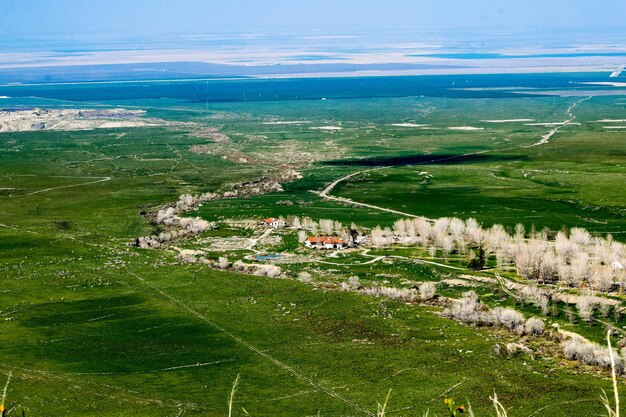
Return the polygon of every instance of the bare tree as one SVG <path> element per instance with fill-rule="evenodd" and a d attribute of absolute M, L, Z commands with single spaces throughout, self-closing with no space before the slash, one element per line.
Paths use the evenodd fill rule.
<path fill-rule="evenodd" d="M 299 243 L 304 244 L 306 241 L 308 236 L 307 235 L 306 231 L 302 230 L 299 230 L 298 233 L 298 237 Z"/>
<path fill-rule="evenodd" d="M 594 304 L 590 296 L 582 296 L 578 298 L 576 305 L 579 315 L 583 321 L 587 322 L 591 322 L 593 319 L 594 308 Z"/>
<path fill-rule="evenodd" d="M 331 235 L 333 232 L 334 228 L 334 224 L 333 220 L 325 219 L 320 219 L 319 222 L 319 226 L 322 233 L 327 235 Z"/>

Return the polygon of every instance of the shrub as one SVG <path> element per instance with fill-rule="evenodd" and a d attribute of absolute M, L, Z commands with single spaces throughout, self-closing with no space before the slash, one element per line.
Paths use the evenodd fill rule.
<path fill-rule="evenodd" d="M 543 333 L 545 329 L 545 324 L 541 319 L 534 317 L 530 317 L 526 322 L 524 326 L 526 334 L 535 336 Z"/>
<path fill-rule="evenodd" d="M 240 260 L 233 262 L 233 269 L 236 269 L 234 270 L 242 272 L 245 271 L 248 267 L 248 265 L 242 261 Z"/>
<path fill-rule="evenodd" d="M 298 280 L 304 283 L 308 283 L 312 282 L 312 278 L 311 274 L 305 271 L 303 271 L 299 273 L 297 277 Z"/>
<path fill-rule="evenodd" d="M 436 287 L 434 283 L 430 282 L 425 282 L 427 283 L 422 283 L 419 287 L 420 296 L 422 300 L 430 300 L 434 298 L 436 294 Z"/>
<path fill-rule="evenodd" d="M 229 261 L 227 257 L 219 257 L 218 260 L 218 264 L 219 268 L 223 269 L 227 269 L 229 266 Z"/>
<path fill-rule="evenodd" d="M 349 277 L 347 282 L 342 282 L 341 284 L 341 288 L 345 291 L 355 291 L 361 288 L 362 288 L 362 286 L 360 280 L 358 276 L 352 276 L 350 277 Z"/>
<path fill-rule="evenodd" d="M 493 322 L 493 326 L 500 326 L 505 327 L 512 331 L 519 332 L 523 332 L 523 327 L 525 323 L 525 319 L 523 315 L 515 310 L 507 308 L 497 307 L 491 311 L 491 315 Z"/>
<path fill-rule="evenodd" d="M 513 309 L 500 307 L 489 310 L 479 302 L 476 292 L 470 291 L 463 294 L 462 298 L 458 300 L 449 308 L 445 309 L 442 313 L 443 316 L 455 319 L 461 322 L 481 326 L 496 326 L 506 328 L 512 332 L 523 334 L 538 335 L 544 332 L 545 328 L 543 321 L 537 318 L 532 318 L 526 321 L 523 314 Z"/>
<path fill-rule="evenodd" d="M 256 269 L 254 270 L 254 274 L 257 275 L 262 276 L 266 276 L 272 278 L 276 278 L 281 276 L 283 271 L 280 267 L 273 265 L 255 265 Z"/>
<path fill-rule="evenodd" d="M 410 302 L 416 302 L 419 298 L 415 289 L 404 289 L 389 287 L 385 287 L 373 286 L 361 289 L 360 292 L 367 295 L 382 296 L 395 300 L 399 301 Z"/>
<path fill-rule="evenodd" d="M 508 355 L 512 356 L 518 353 L 523 353 L 532 354 L 532 350 L 520 343 L 507 343 L 506 347 Z"/>
<path fill-rule="evenodd" d="M 462 298 L 456 301 L 451 308 L 445 309 L 442 314 L 447 317 L 453 318 L 464 323 L 475 324 L 481 325 L 492 322 L 486 318 L 486 313 L 479 302 L 477 294 L 473 291 L 469 291 L 463 294 Z"/>
<path fill-rule="evenodd" d="M 350 276 L 348 280 L 348 285 L 349 283 L 350 287 L 356 289 L 361 288 L 361 284 L 360 280 L 358 276 Z"/>
<path fill-rule="evenodd" d="M 607 368 L 611 368 L 611 359 L 609 349 L 602 346 L 585 340 L 581 338 L 572 338 L 565 341 L 561 344 L 565 356 L 570 360 L 575 360 L 585 364 Z M 624 369 L 624 361 L 614 352 L 616 372 L 623 373 Z"/>
<path fill-rule="evenodd" d="M 179 259 L 180 259 L 184 262 L 193 263 L 197 262 L 197 259 L 195 255 L 195 251 L 191 250 L 181 250 L 178 255 Z"/>
<path fill-rule="evenodd" d="M 469 257 L 468 268 L 475 270 L 480 270 L 484 268 L 486 260 L 486 253 L 484 248 L 482 244 L 479 244 L 478 252 L 477 256 L 472 250 Z"/>

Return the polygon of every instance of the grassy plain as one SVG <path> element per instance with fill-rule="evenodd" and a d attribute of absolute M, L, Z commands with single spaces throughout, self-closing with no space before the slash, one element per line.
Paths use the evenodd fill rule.
<path fill-rule="evenodd" d="M 409 305 L 348 293 L 325 291 L 296 281 L 242 275 L 179 262 L 169 250 L 152 251 L 128 248 L 130 240 L 159 230 L 139 215 L 176 199 L 179 194 L 222 189 L 287 165 L 296 165 L 304 178 L 285 185 L 285 192 L 207 203 L 197 213 L 208 220 L 248 219 L 291 214 L 353 222 L 368 227 L 391 224 L 398 215 L 326 201 L 314 193 L 342 175 L 379 166 L 390 167 L 363 174 L 337 186 L 335 194 L 405 212 L 429 216 L 477 217 L 484 224 L 521 222 L 554 229 L 577 225 L 621 239 L 625 230 L 623 186 L 626 175 L 623 133 L 603 131 L 593 119 L 625 117 L 618 98 L 593 98 L 580 107 L 581 125 L 566 126 L 546 145 L 532 147 L 549 128 L 518 123 L 487 123 L 480 120 L 526 118 L 542 122 L 563 121 L 573 98 L 504 98 L 456 99 L 411 97 L 248 103 L 199 103 L 171 100 L 117 100 L 115 104 L 147 109 L 149 116 L 221 127 L 232 141 L 218 145 L 191 134 L 184 126 L 75 132 L 0 133 L 0 311 L 0 371 L 14 374 L 8 398 L 29 415 L 224 416 L 231 383 L 239 373 L 243 380 L 236 398 L 236 415 L 242 415 L 241 406 L 254 415 L 369 415 L 392 388 L 389 415 L 406 416 L 441 410 L 443 395 L 470 401 L 477 415 L 489 415 L 489 397 L 495 389 L 512 416 L 559 416 L 600 414 L 599 390 L 611 388 L 605 374 L 578 373 L 575 366 L 542 356 L 495 356 L 494 345 L 504 345 L 516 337 L 497 331 L 475 329 L 438 316 L 438 308 Z M 460 272 L 444 267 L 411 262 L 361 264 L 366 258 L 356 253 L 331 264 L 293 264 L 290 272 L 313 268 L 339 282 L 356 273 L 365 280 L 386 280 L 401 287 L 404 282 L 454 278 Z M 223 227 L 203 237 L 248 233 Z M 590 325 L 581 332 L 597 339 L 603 327 Z M 189 152 L 192 145 L 209 145 L 211 155 Z M 466 288 L 440 286 L 443 293 L 455 297 Z M 432 129 L 392 126 L 401 123 L 430 124 Z M 54 104 L 80 108 L 95 104 L 80 101 Z M 494 303 L 502 302 L 500 293 L 481 293 Z M 476 131 L 451 131 L 454 126 L 483 127 Z M 232 156 L 247 155 L 247 163 L 236 162 Z M 335 132 L 311 127 L 342 126 Z M 422 170 L 433 176 L 425 185 Z M 463 158 L 465 154 L 482 151 L 487 153 Z M 266 124 L 298 120 L 299 124 Z M 289 199 L 294 205 L 276 204 Z"/>

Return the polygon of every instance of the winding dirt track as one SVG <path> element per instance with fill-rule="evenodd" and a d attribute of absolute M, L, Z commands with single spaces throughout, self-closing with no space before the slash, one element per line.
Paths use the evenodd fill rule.
<path fill-rule="evenodd" d="M 571 104 L 565 112 L 569 119 L 564 121 L 559 125 L 541 137 L 539 141 L 530 145 L 523 145 L 494 150 L 487 150 L 472 152 L 457 156 L 435 159 L 434 160 L 403 165 L 406 167 L 437 163 L 452 160 L 465 158 L 471 156 L 496 152 L 500 152 L 543 145 L 549 143 L 549 140 L 564 127 L 570 125 L 577 117 L 572 113 L 575 108 L 582 103 L 592 98 L 590 95 Z M 430 221 L 435 220 L 420 216 L 370 204 L 357 202 L 349 198 L 332 196 L 330 193 L 338 184 L 355 176 L 360 174 L 395 167 L 392 165 L 387 165 L 354 172 L 337 179 L 331 183 L 321 191 L 310 190 L 317 194 L 323 199 L 346 203 L 353 205 L 391 213 L 413 218 L 424 218 Z"/>
<path fill-rule="evenodd" d="M 572 114 L 573 109 L 583 102 L 588 100 L 593 97 L 589 96 L 573 103 L 566 111 L 566 113 L 570 118 L 563 122 L 553 129 L 546 134 L 542 136 L 541 140 L 533 144 L 526 146 L 528 147 L 532 147 L 541 145 L 545 144 L 549 142 L 550 138 L 560 131 L 560 129 L 572 123 L 576 118 L 576 116 Z"/>

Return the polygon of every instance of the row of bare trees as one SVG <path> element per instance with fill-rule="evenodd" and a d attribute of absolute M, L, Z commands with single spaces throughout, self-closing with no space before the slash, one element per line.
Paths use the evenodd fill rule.
<path fill-rule="evenodd" d="M 504 328 L 516 334 L 538 336 L 545 332 L 545 322 L 537 317 L 525 318 L 523 314 L 513 309 L 498 307 L 491 309 L 480 302 L 475 292 L 469 290 L 458 300 L 454 301 L 451 307 L 443 310 L 442 315 L 452 318 L 461 322 L 478 326 L 490 326 Z M 607 348 L 569 332 L 565 335 L 558 335 L 562 338 L 561 348 L 566 358 L 589 365 L 607 368 L 611 368 L 611 354 Z M 617 351 L 613 351 L 615 368 L 618 373 L 624 373 L 626 360 L 626 350 L 622 349 L 621 356 Z"/>
<path fill-rule="evenodd" d="M 503 327 L 517 334 L 522 335 L 526 334 L 533 335 L 544 333 L 545 325 L 541 319 L 535 318 L 530 318 L 526 320 L 523 314 L 513 309 L 500 307 L 490 309 L 479 301 L 477 294 L 473 290 L 463 294 L 462 298 L 454 301 L 451 307 L 445 309 L 442 313 L 443 316 L 452 318 L 464 323 L 480 326 L 484 326 Z"/>
<path fill-rule="evenodd" d="M 473 218 L 465 220 L 445 217 L 430 221 L 424 218 L 400 219 L 390 228 L 375 227 L 370 234 L 371 245 L 381 247 L 393 244 L 419 245 L 433 253 L 440 252 L 445 256 L 451 253 L 467 254 L 478 248 L 485 251 L 487 256 L 495 257 L 498 267 L 514 266 L 520 276 L 541 282 L 552 282 L 559 281 L 569 286 L 587 286 L 600 291 L 609 291 L 626 278 L 625 273 L 626 246 L 622 243 L 614 240 L 611 235 L 605 237 L 593 236 L 587 230 L 580 228 L 572 228 L 569 232 L 561 231 L 553 235 L 546 231 L 526 233 L 524 225 L 518 224 L 512 234 L 499 224 L 485 229 Z"/>
<path fill-rule="evenodd" d="M 285 219 L 281 218 L 279 219 L 284 220 L 292 227 L 299 230 L 298 235 L 300 243 L 304 243 L 309 234 L 314 235 L 326 235 L 330 236 L 334 235 L 340 237 L 348 246 L 352 246 L 359 235 L 363 234 L 363 229 L 353 223 L 349 226 L 345 226 L 342 222 L 330 219 L 321 219 L 317 221 L 309 217 L 289 216 Z"/>
<path fill-rule="evenodd" d="M 244 182 L 233 185 L 230 190 L 222 193 L 215 193 L 211 192 L 195 195 L 186 194 L 180 195 L 178 200 L 162 209 L 152 216 L 155 223 L 165 227 L 165 231 L 155 235 L 140 237 L 135 240 L 134 245 L 143 248 L 156 248 L 175 240 L 202 233 L 210 228 L 212 224 L 198 217 L 181 217 L 182 214 L 195 210 L 202 204 L 212 200 L 234 198 L 262 194 L 272 192 L 282 191 L 281 183 L 290 181 L 297 177 L 298 173 L 289 169 L 271 176 L 264 177 L 256 181 Z"/>
<path fill-rule="evenodd" d="M 207 265 L 214 268 L 247 274 L 262 276 L 266 276 L 272 278 L 284 277 L 283 269 L 278 266 L 270 264 L 246 263 L 241 260 L 236 261 L 231 263 L 226 255 L 219 257 L 217 261 L 203 257 L 202 255 L 192 250 L 181 250 L 178 255 L 178 257 L 181 261 L 189 263 L 198 263 Z"/>

